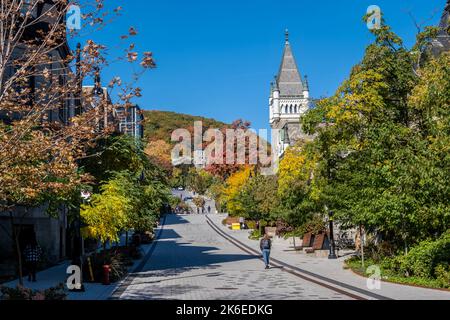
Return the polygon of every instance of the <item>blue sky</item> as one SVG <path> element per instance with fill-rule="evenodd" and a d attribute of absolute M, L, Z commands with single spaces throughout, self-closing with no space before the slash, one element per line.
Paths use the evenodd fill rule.
<path fill-rule="evenodd" d="M 381 7 L 387 22 L 404 40 L 408 47 L 414 43 L 416 29 L 408 11 L 412 14 L 418 22 L 428 26 L 438 24 L 446 0 L 322 0 L 318 1 L 302 0 L 279 1 L 275 0 L 189 0 L 166 0 L 162 1 L 142 0 L 107 0 L 113 7 L 123 6 L 123 14 L 104 30 L 91 36 L 94 40 L 112 47 L 117 43 L 118 37 L 126 32 L 129 26 L 134 26 L 140 34 L 134 39 L 139 52 L 153 51 L 158 68 L 145 74 L 137 84 L 143 89 L 143 97 L 136 101 L 145 109 L 165 110 L 209 117 L 228 122 L 241 118 L 251 121 L 254 128 L 268 128 L 268 99 L 270 82 L 278 70 L 284 43 L 284 29 L 289 28 L 291 44 L 301 73 L 308 75 L 312 97 L 316 98 L 331 95 L 348 75 L 351 67 L 361 59 L 365 48 L 373 39 L 362 19 L 368 6 L 375 4 Z M 125 79 L 132 73 L 125 65 L 113 64 L 103 73 L 104 83 L 117 74 Z"/>

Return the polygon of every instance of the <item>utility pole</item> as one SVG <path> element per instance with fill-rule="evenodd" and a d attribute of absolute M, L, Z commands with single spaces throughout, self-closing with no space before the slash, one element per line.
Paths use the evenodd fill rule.
<path fill-rule="evenodd" d="M 328 213 L 329 217 L 329 221 L 330 239 L 330 252 L 328 258 L 329 259 L 337 259 L 337 257 L 335 251 L 334 233 L 333 228 L 333 219 L 334 213 L 333 211 L 329 211 Z"/>

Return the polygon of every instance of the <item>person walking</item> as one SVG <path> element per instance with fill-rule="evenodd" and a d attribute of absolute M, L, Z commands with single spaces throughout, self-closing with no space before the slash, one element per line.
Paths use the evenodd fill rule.
<path fill-rule="evenodd" d="M 261 239 L 260 244 L 260 248 L 262 252 L 263 258 L 266 266 L 265 269 L 269 269 L 270 259 L 270 253 L 272 244 L 270 239 L 269 235 L 265 234 L 265 236 Z"/>
<path fill-rule="evenodd" d="M 243 217 L 241 217 L 239 218 L 240 228 L 243 229 L 244 229 L 245 225 L 244 226 L 245 220 Z"/>
<path fill-rule="evenodd" d="M 35 238 L 34 237 L 26 247 L 24 251 L 25 262 L 28 274 L 28 281 L 31 281 L 36 282 L 36 278 L 37 266 L 41 258 L 42 251 Z"/>

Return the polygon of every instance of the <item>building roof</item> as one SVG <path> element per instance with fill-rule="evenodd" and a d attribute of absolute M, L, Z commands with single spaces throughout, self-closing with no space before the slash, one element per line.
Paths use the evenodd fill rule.
<path fill-rule="evenodd" d="M 303 85 L 299 70 L 298 69 L 294 55 L 293 55 L 288 36 L 289 36 L 287 29 L 286 31 L 286 38 L 282 61 L 280 67 L 276 80 L 276 84 L 279 89 L 280 93 L 280 97 L 303 96 Z"/>
<path fill-rule="evenodd" d="M 441 33 L 448 35 L 450 19 L 450 0 L 447 0 L 447 3 L 442 16 L 441 19 L 439 26 L 441 29 Z"/>

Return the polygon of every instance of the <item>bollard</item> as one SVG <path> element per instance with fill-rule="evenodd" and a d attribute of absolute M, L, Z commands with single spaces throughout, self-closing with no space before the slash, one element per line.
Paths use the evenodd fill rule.
<path fill-rule="evenodd" d="M 111 269 L 109 265 L 104 265 L 103 268 L 103 285 L 110 285 L 110 275 Z"/>

